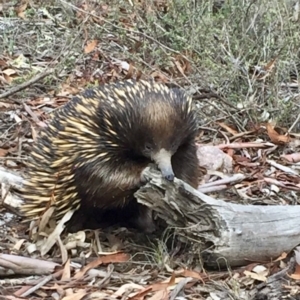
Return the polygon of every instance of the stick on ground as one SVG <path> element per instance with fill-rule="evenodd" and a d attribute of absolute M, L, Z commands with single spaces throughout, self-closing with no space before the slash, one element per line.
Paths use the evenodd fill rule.
<path fill-rule="evenodd" d="M 54 70 L 51 70 L 51 69 L 39 74 L 38 74 L 26 82 L 23 83 L 14 87 L 8 91 L 4 92 L 5 93 L 0 94 L 0 99 L 2 99 L 12 95 L 24 89 L 38 81 L 51 74 L 52 74 Z M 20 104 L 23 102 L 18 100 L 19 99 L 14 99 L 14 101 Z"/>

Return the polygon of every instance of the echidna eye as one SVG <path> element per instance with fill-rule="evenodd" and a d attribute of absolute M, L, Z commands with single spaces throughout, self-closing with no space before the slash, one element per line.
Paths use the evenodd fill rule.
<path fill-rule="evenodd" d="M 178 147 L 176 142 L 173 142 L 171 145 L 171 149 L 173 150 L 177 150 L 177 146 Z"/>
<path fill-rule="evenodd" d="M 152 150 L 152 146 L 149 144 L 145 144 L 145 150 L 149 152 L 150 151 Z"/>

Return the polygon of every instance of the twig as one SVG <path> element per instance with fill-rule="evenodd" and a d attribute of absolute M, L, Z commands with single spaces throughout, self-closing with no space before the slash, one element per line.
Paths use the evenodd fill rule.
<path fill-rule="evenodd" d="M 265 148 L 274 146 L 275 145 L 269 142 L 258 143 L 254 142 L 246 142 L 244 143 L 239 143 L 223 144 L 219 144 L 218 147 L 220 149 L 234 149 L 251 148 Z"/>
<path fill-rule="evenodd" d="M 276 161 L 269 160 L 267 160 L 265 161 L 274 167 L 280 170 L 290 174 L 297 175 L 295 176 L 299 175 L 298 172 L 288 167 L 287 167 L 275 162 Z"/>
<path fill-rule="evenodd" d="M 22 290 L 19 290 L 20 293 L 20 291 L 23 293 L 19 296 L 22 297 L 26 297 L 38 290 L 50 281 L 58 278 L 62 275 L 63 271 L 64 270 L 59 270 L 53 274 L 47 276 L 38 280 L 35 286 L 31 287 L 28 289 L 25 288 L 27 287 L 23 287 L 27 290 L 24 292 L 22 292 Z"/>
<path fill-rule="evenodd" d="M 246 178 L 246 176 L 242 174 L 238 173 L 230 177 L 225 178 L 204 184 L 200 186 L 200 188 L 204 188 L 209 187 L 220 185 L 226 184 L 230 184 L 239 182 Z"/>
<path fill-rule="evenodd" d="M 223 97 L 212 91 L 209 91 L 211 92 L 201 94 L 198 92 L 199 94 L 194 96 L 193 99 L 196 100 L 203 100 L 213 98 L 215 98 L 221 101 L 230 107 L 236 110 L 237 109 L 236 106 L 229 102 L 224 99 Z"/>
<path fill-rule="evenodd" d="M 8 91 L 4 92 L 5 93 L 0 94 L 0 99 L 5 98 L 22 90 L 26 88 L 36 82 L 53 73 L 53 70 L 48 70 L 44 72 L 39 74 L 38 74 L 26 82 L 14 87 Z M 22 105 L 22 101 L 15 99 L 13 101 L 18 103 Z"/>
<path fill-rule="evenodd" d="M 39 289 L 51 280 L 53 279 L 53 275 L 49 275 L 44 278 L 37 284 L 29 289 L 20 296 L 22 297 L 26 297 L 28 296 Z"/>
<path fill-rule="evenodd" d="M 296 119 L 289 129 L 288 128 L 288 133 L 292 133 L 291 132 L 295 126 L 296 126 L 299 121 L 300 117 L 300 115 L 299 113 Z"/>
<path fill-rule="evenodd" d="M 190 277 L 188 277 L 184 279 L 179 282 L 174 289 L 170 294 L 170 295 L 169 299 L 172 300 L 176 299 L 176 298 L 182 290 L 183 290 L 187 283 L 191 282 L 194 279 Z"/>
<path fill-rule="evenodd" d="M 246 178 L 246 176 L 238 173 L 230 177 L 225 178 L 212 182 L 204 184 L 198 187 L 198 191 L 205 193 L 223 190 L 227 188 L 228 188 L 228 184 L 236 184 L 236 183 L 241 181 Z"/>
<path fill-rule="evenodd" d="M 98 289 L 102 288 L 105 283 L 111 278 L 112 273 L 114 269 L 113 263 L 112 265 L 111 263 L 108 267 L 108 271 L 106 276 L 97 284 Z"/>

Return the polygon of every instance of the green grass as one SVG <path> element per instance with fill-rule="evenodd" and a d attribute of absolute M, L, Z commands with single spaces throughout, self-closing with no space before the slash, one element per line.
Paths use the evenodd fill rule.
<path fill-rule="evenodd" d="M 244 1 L 235 0 L 219 1 L 219 8 L 215 1 L 195 1 L 185 0 L 161 1 L 161 6 L 157 5 L 158 1 L 87 1 L 87 7 L 75 7 L 76 1 L 57 1 L 40 1 L 28 7 L 25 14 L 28 20 L 13 20 L 13 26 L 5 26 L 0 36 L 0 52 L 12 56 L 18 53 L 29 53 L 32 66 L 41 65 L 41 61 L 51 61 L 58 70 L 57 76 L 51 85 L 58 85 L 76 70 L 93 69 L 99 68 L 105 73 L 113 58 L 130 62 L 146 76 L 157 70 L 161 72 L 171 81 L 197 94 L 199 90 L 212 90 L 238 108 L 235 110 L 227 107 L 217 99 L 203 100 L 203 124 L 210 124 L 215 120 L 228 118 L 243 130 L 248 121 L 255 122 L 266 121 L 263 116 L 267 115 L 281 125 L 288 126 L 292 124 L 299 112 L 297 97 L 298 89 L 288 87 L 292 81 L 291 73 L 297 81 L 300 41 L 298 37 L 300 27 L 296 9 L 289 1 L 282 0 Z M 83 52 L 84 41 L 98 38 L 100 42 L 99 48 L 103 55 L 100 60 L 93 60 Z M 250 71 L 256 68 L 262 68 L 275 58 L 275 67 L 266 79 L 260 80 Z M 185 59 L 192 69 L 182 76 L 175 64 Z M 17 16 L 11 8 L 4 17 L 8 18 Z M 87 8 L 87 13 L 79 10 Z"/>

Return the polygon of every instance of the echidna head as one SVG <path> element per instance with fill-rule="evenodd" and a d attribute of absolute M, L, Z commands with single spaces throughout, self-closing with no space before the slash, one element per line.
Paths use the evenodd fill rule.
<path fill-rule="evenodd" d="M 130 159 L 142 160 L 145 159 L 155 162 L 161 171 L 163 176 L 168 180 L 173 181 L 174 174 L 171 162 L 172 155 L 182 146 L 190 142 L 194 142 L 194 138 L 197 128 L 195 113 L 191 106 L 191 99 L 186 96 L 181 90 L 175 89 L 171 90 L 162 85 L 155 85 L 150 88 L 143 86 L 139 89 L 127 90 L 117 93 L 118 98 L 115 102 L 121 105 L 115 106 L 111 106 L 105 115 L 105 131 L 111 143 L 118 145 L 118 155 L 124 155 Z"/>

